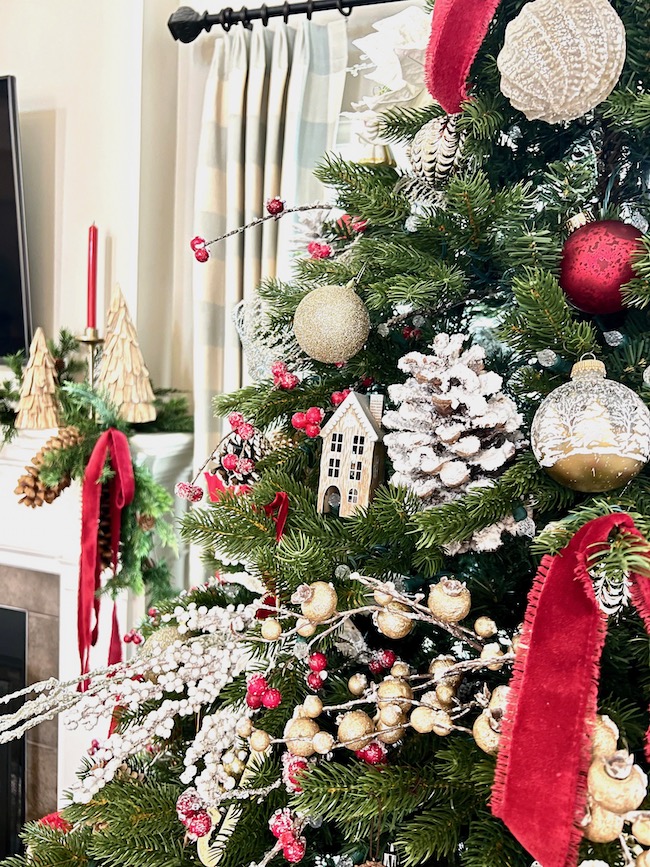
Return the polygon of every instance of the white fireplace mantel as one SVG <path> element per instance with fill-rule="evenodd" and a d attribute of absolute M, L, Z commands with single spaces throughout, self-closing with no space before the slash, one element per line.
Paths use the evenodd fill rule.
<path fill-rule="evenodd" d="M 59 679 L 74 679 L 79 673 L 79 659 L 77 647 L 77 598 L 81 508 L 80 485 L 74 484 L 51 504 L 33 509 L 20 504 L 14 490 L 18 478 L 47 439 L 57 431 L 21 431 L 13 441 L 0 450 L 0 565 L 53 575 L 59 578 Z M 171 492 L 177 481 L 189 478 L 191 474 L 193 443 L 192 434 L 139 434 L 130 439 L 134 459 L 147 465 L 156 480 Z M 93 737 L 106 737 L 106 724 L 96 731 L 67 731 L 60 720 L 58 738 L 58 788 L 59 799 L 74 780 L 77 768 Z M 107 599 L 101 609 L 98 645 L 92 650 L 91 667 L 106 664 L 110 634 L 112 606 Z M 140 623 L 147 601 L 124 594 L 118 601 L 120 621 L 123 632 Z M 179 590 L 185 585 L 186 555 L 183 551 L 171 565 L 175 585 Z M 175 517 L 179 518 L 184 504 L 177 499 Z"/>

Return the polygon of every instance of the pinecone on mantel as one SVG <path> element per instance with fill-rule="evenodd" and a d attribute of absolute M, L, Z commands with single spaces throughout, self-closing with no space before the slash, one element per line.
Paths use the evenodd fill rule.
<path fill-rule="evenodd" d="M 72 447 L 81 441 L 82 437 L 78 429 L 73 426 L 62 428 L 56 434 L 49 438 L 43 446 L 32 459 L 31 463 L 25 467 L 26 472 L 19 477 L 14 493 L 19 496 L 19 503 L 23 504 L 32 508 L 40 507 L 45 503 L 52 503 L 71 483 L 71 478 L 67 476 L 60 480 L 56 487 L 47 487 L 40 478 L 40 468 L 48 452 Z"/>

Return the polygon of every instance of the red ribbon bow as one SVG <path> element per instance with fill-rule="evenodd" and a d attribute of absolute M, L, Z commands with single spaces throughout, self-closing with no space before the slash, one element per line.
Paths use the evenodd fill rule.
<path fill-rule="evenodd" d="M 579 824 L 586 812 L 586 777 L 590 761 L 591 729 L 596 715 L 600 660 L 606 635 L 607 617 L 597 603 L 588 566 L 593 553 L 608 548 L 608 536 L 614 528 L 637 537 L 642 537 L 629 514 L 617 513 L 594 519 L 580 529 L 560 554 L 544 557 L 531 590 L 502 729 L 491 807 L 494 815 L 501 818 L 525 849 L 545 867 L 574 867 L 582 834 Z M 650 632 L 650 580 L 634 572 L 630 576 L 632 601 Z M 646 735 L 646 756 L 649 750 Z"/>
<path fill-rule="evenodd" d="M 237 495 L 242 495 L 248 493 L 252 490 L 251 486 L 246 485 L 226 486 L 217 474 L 206 472 L 204 474 L 208 490 L 208 496 L 212 502 L 218 502 L 224 492 L 231 492 Z"/>
<path fill-rule="evenodd" d="M 277 492 L 272 502 L 264 507 L 265 512 L 267 516 L 272 518 L 276 526 L 276 541 L 279 542 L 283 535 L 289 508 L 289 499 L 286 492 Z"/>
<path fill-rule="evenodd" d="M 425 80 L 431 96 L 450 114 L 460 113 L 463 101 L 467 99 L 467 78 L 472 64 L 487 32 L 488 27 L 501 0 L 435 0 L 431 31 L 425 63 Z"/>
<path fill-rule="evenodd" d="M 108 481 L 110 496 L 111 545 L 113 569 L 117 567 L 122 509 L 133 501 L 135 485 L 131 456 L 127 438 L 122 432 L 111 428 L 100 436 L 92 452 L 85 471 L 82 487 L 82 528 L 80 566 L 78 593 L 78 644 L 82 674 L 88 674 L 90 663 L 90 648 L 97 643 L 100 606 L 100 598 L 97 592 L 100 588 L 101 559 L 98 544 L 98 532 L 100 513 L 101 485 L 99 480 L 109 457 L 114 476 Z M 108 665 L 122 661 L 122 651 L 116 605 L 114 603 Z M 86 681 L 80 687 L 82 691 L 88 686 Z"/>

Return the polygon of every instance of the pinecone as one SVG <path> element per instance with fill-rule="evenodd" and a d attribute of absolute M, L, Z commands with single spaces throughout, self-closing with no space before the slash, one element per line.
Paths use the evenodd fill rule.
<path fill-rule="evenodd" d="M 41 480 L 39 471 L 47 452 L 71 447 L 80 442 L 82 438 L 77 428 L 70 426 L 59 430 L 56 435 L 50 437 L 44 445 L 32 459 L 31 464 L 25 467 L 26 473 L 20 476 L 14 493 L 20 496 L 19 502 L 32 508 L 40 507 L 45 503 L 52 503 L 71 483 L 71 478 L 65 475 L 55 487 L 47 487 Z"/>
<path fill-rule="evenodd" d="M 102 488 L 100 502 L 100 510 L 98 530 L 98 553 L 102 569 L 110 567 L 112 563 L 111 530 L 110 489 L 110 485 L 103 485 Z"/>
<path fill-rule="evenodd" d="M 462 157 L 463 137 L 457 130 L 457 117 L 453 115 L 447 115 L 427 122 L 416 134 L 411 144 L 409 156 L 412 167 L 416 175 L 423 178 L 435 187 L 442 185 L 457 167 Z"/>
<path fill-rule="evenodd" d="M 243 439 L 235 430 L 223 440 L 215 458 L 217 465 L 212 471 L 221 478 L 226 487 L 234 486 L 252 485 L 260 479 L 256 469 L 257 462 L 272 450 L 271 445 L 266 437 L 256 429 L 254 435 L 249 439 Z"/>

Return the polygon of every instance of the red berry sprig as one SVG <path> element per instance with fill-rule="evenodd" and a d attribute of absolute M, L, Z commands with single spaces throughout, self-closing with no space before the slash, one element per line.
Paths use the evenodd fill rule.
<path fill-rule="evenodd" d="M 235 433 L 239 435 L 242 440 L 251 440 L 255 434 L 255 429 L 253 425 L 245 421 L 244 416 L 239 412 L 231 412 L 228 417 L 228 421 Z"/>
<path fill-rule="evenodd" d="M 323 259 L 330 258 L 333 253 L 333 249 L 330 244 L 324 242 L 312 241 L 307 245 L 307 251 L 312 259 Z"/>
<path fill-rule="evenodd" d="M 324 682 L 327 677 L 327 670 L 328 660 L 324 653 L 318 651 L 311 654 L 308 658 L 307 662 L 310 670 L 306 676 L 306 681 L 308 686 L 315 691 L 317 691 L 323 688 Z"/>
<path fill-rule="evenodd" d="M 396 660 L 396 655 L 394 651 L 388 649 L 386 650 L 380 650 L 373 653 L 368 663 L 368 667 L 373 674 L 380 674 L 386 670 L 388 670 L 392 667 Z"/>
<path fill-rule="evenodd" d="M 331 394 L 331 401 L 334 406 L 338 406 L 343 403 L 350 393 L 351 389 L 345 389 L 341 391 L 336 391 Z"/>
<path fill-rule="evenodd" d="M 144 640 L 143 636 L 133 627 L 128 633 L 123 636 L 123 642 L 129 644 L 127 643 L 132 643 L 136 645 L 141 644 Z"/>
<path fill-rule="evenodd" d="M 306 851 L 306 841 L 304 837 L 299 837 L 299 824 L 296 817 L 288 808 L 276 810 L 269 820 L 269 829 L 282 848 L 284 858 L 291 863 L 296 863 L 302 860 Z"/>
<path fill-rule="evenodd" d="M 247 683 L 246 704 L 252 709 L 256 710 L 263 706 L 268 709 L 272 709 L 277 707 L 281 704 L 282 698 L 280 691 L 269 686 L 264 676 L 255 674 L 249 678 Z"/>
<path fill-rule="evenodd" d="M 355 751 L 355 755 L 360 759 L 371 765 L 381 764 L 386 761 L 387 753 L 387 749 L 383 743 L 376 741 L 372 741 L 360 749 Z"/>
<path fill-rule="evenodd" d="M 278 216 L 284 212 L 286 205 L 285 201 L 276 195 L 275 197 L 269 198 L 266 203 L 266 209 L 269 215 L 274 216 Z"/>
<path fill-rule="evenodd" d="M 296 375 L 289 371 L 287 365 L 281 361 L 276 361 L 271 366 L 271 370 L 274 380 L 274 385 L 285 390 L 291 390 L 297 386 L 300 380 Z"/>
<path fill-rule="evenodd" d="M 201 500 L 203 496 L 203 489 L 200 487 L 192 483 L 184 482 L 178 482 L 175 487 L 175 493 L 177 497 L 193 502 L 197 502 Z"/>
<path fill-rule="evenodd" d="M 298 412 L 294 413 L 291 419 L 292 426 L 298 430 L 303 430 L 306 435 L 311 438 L 315 438 L 320 434 L 321 424 L 324 417 L 324 411 L 318 407 L 313 406 L 304 412 Z"/>

